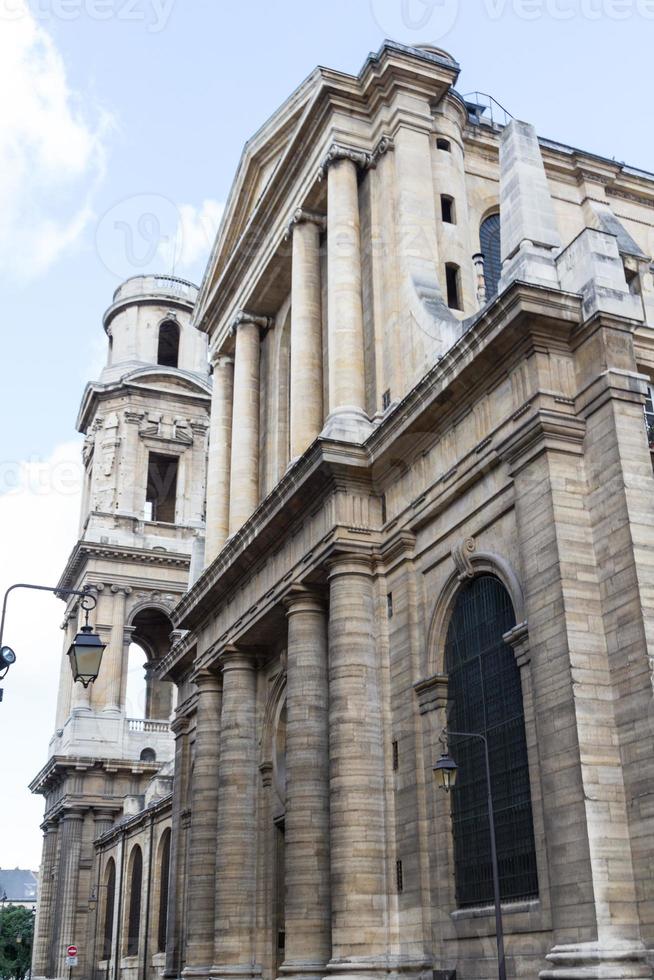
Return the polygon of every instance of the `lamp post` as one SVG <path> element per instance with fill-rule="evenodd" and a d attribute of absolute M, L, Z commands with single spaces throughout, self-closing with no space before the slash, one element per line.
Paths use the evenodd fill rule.
<path fill-rule="evenodd" d="M 82 683 L 85 688 L 97 678 L 105 645 L 89 624 L 89 612 L 96 607 L 97 601 L 87 588 L 79 590 L 22 583 L 16 583 L 5 591 L 0 622 L 0 680 L 17 658 L 11 647 L 2 646 L 8 598 L 11 592 L 18 589 L 26 589 L 50 592 L 62 596 L 76 595 L 82 597 L 81 606 L 85 613 L 85 623 L 77 634 L 67 652 L 74 680 Z"/>
<path fill-rule="evenodd" d="M 495 831 L 489 752 L 487 738 L 482 734 L 443 730 L 441 737 L 443 751 L 433 770 L 435 774 L 437 784 L 448 793 L 456 784 L 457 766 L 455 760 L 449 755 L 447 739 L 454 737 L 479 739 L 483 743 L 487 786 L 487 801 L 494 897 L 498 970 L 498 980 L 506 980 L 506 970 L 499 876 Z"/>

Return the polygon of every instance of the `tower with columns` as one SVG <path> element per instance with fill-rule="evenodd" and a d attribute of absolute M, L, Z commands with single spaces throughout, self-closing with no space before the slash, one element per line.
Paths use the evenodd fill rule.
<path fill-rule="evenodd" d="M 156 678 L 156 666 L 170 650 L 173 630 L 170 611 L 188 587 L 193 564 L 201 564 L 204 545 L 205 480 L 211 385 L 204 338 L 189 323 L 198 288 L 176 277 L 153 275 L 131 278 L 117 289 L 102 322 L 107 336 L 107 361 L 99 379 L 86 386 L 76 427 L 83 435 L 83 490 L 79 537 L 59 583 L 63 588 L 90 589 L 97 601 L 92 624 L 106 644 L 99 680 L 87 688 L 73 682 L 65 653 L 78 628 L 80 612 L 76 597 L 67 603 L 64 619 L 64 648 L 54 730 L 47 763 L 30 787 L 45 796 L 44 842 L 33 970 L 35 977 L 65 977 L 66 946 L 78 945 L 82 977 L 92 968 L 94 909 L 102 883 L 97 878 L 92 843 L 132 808 L 158 774 L 171 768 L 175 741 L 170 725 L 174 704 L 174 684 Z"/>

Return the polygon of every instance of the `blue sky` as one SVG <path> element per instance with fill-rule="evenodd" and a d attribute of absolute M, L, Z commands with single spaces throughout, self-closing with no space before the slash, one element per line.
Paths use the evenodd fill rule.
<path fill-rule="evenodd" d="M 489 92 L 514 115 L 534 123 L 540 134 L 653 170 L 650 95 L 654 0 L 330 0 L 329 4 L 294 0 L 35 0 L 0 0 L 0 159 L 4 189 L 0 189 L 0 275 L 2 355 L 0 473 L 0 586 L 22 576 L 38 582 L 57 576 L 74 541 L 76 505 L 74 422 L 84 382 L 101 367 L 103 350 L 102 314 L 122 277 L 156 269 L 177 274 L 199 281 L 220 207 L 226 198 L 244 142 L 318 63 L 354 73 L 387 35 L 409 43 L 434 42 L 449 50 L 463 66 L 458 90 Z M 0 707 L 0 734 L 22 730 L 22 742 L 0 773 L 12 804 L 0 837 L 0 866 L 38 865 L 40 803 L 30 799 L 23 788 L 44 762 L 52 724 L 60 642 L 61 603 L 42 598 L 16 600 L 11 621 L 12 641 L 23 657 L 5 681 L 5 702 Z M 18 532 L 29 521 L 35 527 L 27 539 Z M 67 484 L 61 473 L 72 465 Z"/>

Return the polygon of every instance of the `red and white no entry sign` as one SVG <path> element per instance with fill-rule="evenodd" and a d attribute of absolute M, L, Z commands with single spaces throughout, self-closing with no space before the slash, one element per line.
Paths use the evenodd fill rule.
<path fill-rule="evenodd" d="M 77 956 L 78 952 L 78 948 L 75 945 L 71 945 L 67 947 L 67 954 L 69 957 L 73 957 Z"/>

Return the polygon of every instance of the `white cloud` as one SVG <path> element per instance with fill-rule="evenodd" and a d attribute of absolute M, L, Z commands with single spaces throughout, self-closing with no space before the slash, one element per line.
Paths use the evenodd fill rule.
<path fill-rule="evenodd" d="M 212 199 L 206 199 L 199 208 L 186 204 L 178 206 L 179 217 L 177 229 L 172 241 L 163 241 L 160 245 L 158 251 L 166 271 L 201 273 L 209 257 L 224 210 L 224 204 Z"/>
<path fill-rule="evenodd" d="M 93 192 L 104 172 L 104 139 L 111 123 L 109 114 L 92 106 L 68 85 L 64 62 L 51 37 L 30 12 L 26 0 L 0 0 L 0 136 L 0 208 L 3 216 L 0 225 L 0 266 L 10 275 L 23 280 L 32 279 L 45 271 L 62 252 L 75 244 L 93 216 L 91 201 Z"/>
<path fill-rule="evenodd" d="M 63 634 L 60 629 L 64 608 L 64 603 L 47 593 L 19 590 L 10 595 L 3 643 L 15 649 L 17 660 L 0 685 L 5 690 L 0 712 L 4 748 L 2 754 L 3 822 L 0 838 L 0 867 L 38 867 L 41 843 L 39 826 L 43 813 L 43 799 L 30 795 L 27 785 L 47 761 L 49 739 L 53 735 L 59 672 L 63 645 Z M 57 446 L 48 460 L 3 461 L 0 465 L 0 601 L 7 587 L 17 581 L 53 586 L 57 584 L 77 535 L 82 477 L 80 445 L 78 441 Z"/>

